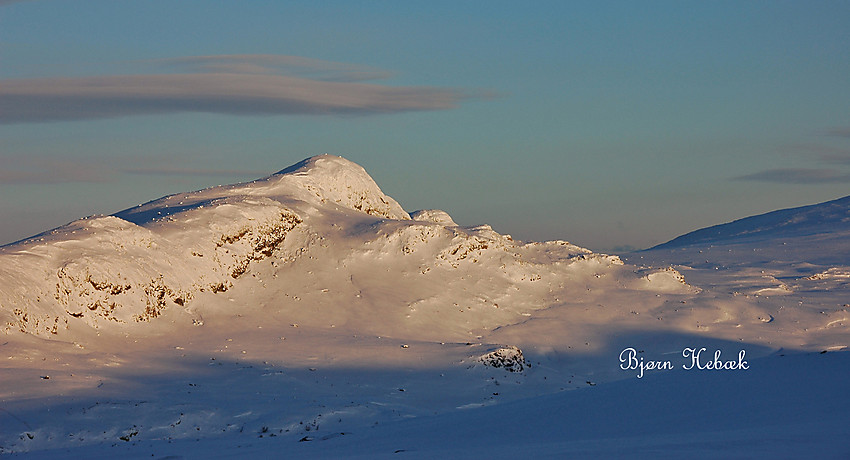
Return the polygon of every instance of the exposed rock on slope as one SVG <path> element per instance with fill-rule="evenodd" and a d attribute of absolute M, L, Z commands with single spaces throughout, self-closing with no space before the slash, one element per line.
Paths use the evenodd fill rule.
<path fill-rule="evenodd" d="M 487 366 L 499 369 L 504 369 L 510 372 L 522 372 L 528 365 L 520 349 L 514 346 L 503 346 L 494 349 L 478 357 L 477 361 Z"/>

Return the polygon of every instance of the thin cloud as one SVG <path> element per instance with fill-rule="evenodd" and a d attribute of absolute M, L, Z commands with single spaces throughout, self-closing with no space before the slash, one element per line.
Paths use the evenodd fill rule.
<path fill-rule="evenodd" d="M 201 74 L 134 75 L 70 78 L 0 79 L 0 124 L 101 119 L 137 115 L 148 115 L 187 112 L 199 112 L 236 115 L 363 115 L 452 109 L 464 100 L 476 96 L 459 90 L 431 87 L 395 87 L 361 83 L 325 81 L 278 75 L 214 73 Z"/>
<path fill-rule="evenodd" d="M 106 182 L 111 170 L 101 162 L 89 160 L 74 160 L 17 156 L 2 156 L 3 166 L 0 170 L 0 184 L 4 185 L 19 184 L 55 184 L 89 182 Z"/>
<path fill-rule="evenodd" d="M 813 143 L 796 143 L 783 146 L 779 151 L 787 155 L 817 160 L 817 161 L 832 164 L 845 164 L 850 163 L 850 149 L 843 147 L 837 147 L 823 144 Z"/>
<path fill-rule="evenodd" d="M 157 167 L 141 167 L 139 168 L 129 168 L 121 169 L 120 172 L 128 174 L 139 175 L 178 176 L 226 177 L 246 177 L 259 178 L 269 175 L 269 171 L 227 169 L 179 168 Z"/>
<path fill-rule="evenodd" d="M 781 148 L 780 152 L 795 156 L 805 155 L 811 157 L 816 157 L 840 154 L 845 154 L 850 152 L 847 148 L 840 148 L 819 143 L 795 143 L 786 145 Z"/>
<path fill-rule="evenodd" d="M 850 127 L 842 127 L 838 128 L 834 128 L 826 131 L 826 135 L 830 136 L 846 138 L 850 139 Z"/>
<path fill-rule="evenodd" d="M 839 153 L 820 156 L 820 160 L 826 163 L 835 164 L 850 164 L 850 151 L 846 151 L 843 153 Z"/>
<path fill-rule="evenodd" d="M 161 163 L 164 159 L 146 157 L 117 160 L 113 158 L 95 158 L 89 157 L 72 159 L 46 158 L 35 156 L 5 155 L 0 157 L 3 166 L 0 170 L 0 185 L 37 185 L 75 183 L 98 183 L 113 182 L 121 174 L 152 176 L 229 178 L 233 180 L 260 178 L 270 175 L 270 171 L 235 169 L 219 169 L 149 165 L 149 163 Z M 147 164 L 134 167 L 125 167 L 127 161 Z M 168 157 L 166 161 L 175 162 L 174 157 Z"/>
<path fill-rule="evenodd" d="M 297 56 L 283 55 L 253 54 L 243 54 L 239 55 L 220 55 L 194 56 L 164 59 L 148 61 L 168 69 L 184 72 L 259 74 L 272 74 L 293 76 L 325 81 L 350 82 L 358 82 L 389 78 L 393 76 L 391 72 L 363 65 L 335 62 Z"/>
<path fill-rule="evenodd" d="M 793 184 L 812 184 L 835 183 L 850 183 L 850 174 L 827 169 L 791 168 L 784 168 L 767 170 L 734 178 L 734 180 Z"/>

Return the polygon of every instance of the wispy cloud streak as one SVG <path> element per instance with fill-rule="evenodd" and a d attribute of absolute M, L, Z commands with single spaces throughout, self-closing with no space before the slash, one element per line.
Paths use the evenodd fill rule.
<path fill-rule="evenodd" d="M 391 86 L 354 82 L 349 80 L 377 78 L 377 74 L 348 65 L 288 56 L 235 55 L 182 58 L 162 61 L 169 65 L 194 67 L 198 70 L 228 70 L 228 72 L 105 76 L 71 78 L 0 79 L 0 124 L 100 119 L 137 115 L 197 112 L 239 115 L 363 115 L 452 109 L 465 99 L 483 96 L 453 89 L 419 86 Z M 313 72 L 325 72 L 326 80 L 287 75 L 267 74 L 274 70 L 272 65 L 284 64 Z"/>
<path fill-rule="evenodd" d="M 271 174 L 267 171 L 227 169 L 206 169 L 190 168 L 146 167 L 144 168 L 129 168 L 121 169 L 120 172 L 128 174 L 141 175 L 176 176 L 191 176 L 214 177 L 242 177 L 259 178 Z"/>
<path fill-rule="evenodd" d="M 124 164 L 128 161 L 111 158 L 84 158 L 70 159 L 37 157 L 39 156 L 3 155 L 0 158 L 0 185 L 15 185 L 81 183 L 90 183 L 113 182 L 121 174 L 152 176 L 191 177 L 223 177 L 233 180 L 258 178 L 270 175 L 270 171 L 238 169 L 222 169 L 149 165 L 134 167 L 128 167 Z M 161 163 L 161 159 L 153 159 L 153 163 Z M 169 156 L 169 162 L 174 162 L 175 158 Z"/>
<path fill-rule="evenodd" d="M 86 160 L 76 160 L 23 156 L 2 156 L 0 160 L 4 164 L 0 169 L 0 185 L 77 183 L 82 182 L 105 182 L 110 169 L 101 162 Z"/>
<path fill-rule="evenodd" d="M 734 180 L 780 183 L 803 184 L 844 183 L 850 183 L 850 174 L 828 169 L 790 168 L 783 168 L 781 169 L 772 169 L 737 177 Z"/>
<path fill-rule="evenodd" d="M 154 60 L 149 62 L 159 65 L 166 69 L 182 72 L 261 74 L 272 74 L 293 76 L 325 81 L 350 82 L 358 82 L 391 78 L 394 73 L 384 70 L 362 65 L 336 62 L 290 55 L 246 54 L 239 55 L 220 55 L 194 56 Z"/>
<path fill-rule="evenodd" d="M 826 131 L 826 134 L 830 136 L 846 138 L 850 139 L 850 127 L 842 127 L 838 128 L 834 128 Z"/>

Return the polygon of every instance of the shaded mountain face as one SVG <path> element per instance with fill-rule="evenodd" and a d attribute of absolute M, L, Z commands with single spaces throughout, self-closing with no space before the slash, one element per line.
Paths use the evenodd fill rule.
<path fill-rule="evenodd" d="M 668 242 L 656 246 L 650 249 L 670 249 L 691 246 L 737 243 L 756 243 L 764 241 L 809 236 L 823 234 L 850 234 L 850 196 L 827 202 L 795 208 L 779 210 L 760 215 L 744 218 L 728 223 L 697 230 L 678 237 Z"/>

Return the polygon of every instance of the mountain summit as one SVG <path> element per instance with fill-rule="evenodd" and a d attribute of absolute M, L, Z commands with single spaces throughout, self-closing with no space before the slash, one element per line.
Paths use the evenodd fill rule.
<path fill-rule="evenodd" d="M 251 188 L 258 189 L 258 183 L 267 182 L 269 187 L 264 193 L 278 191 L 290 192 L 294 189 L 306 191 L 308 195 L 313 195 L 322 203 L 329 201 L 334 202 L 342 206 L 364 212 L 371 215 L 394 219 L 410 219 L 410 217 L 395 200 L 384 194 L 363 167 L 342 157 L 325 154 L 306 159 L 277 173 L 262 181 L 257 181 L 251 184 Z"/>

